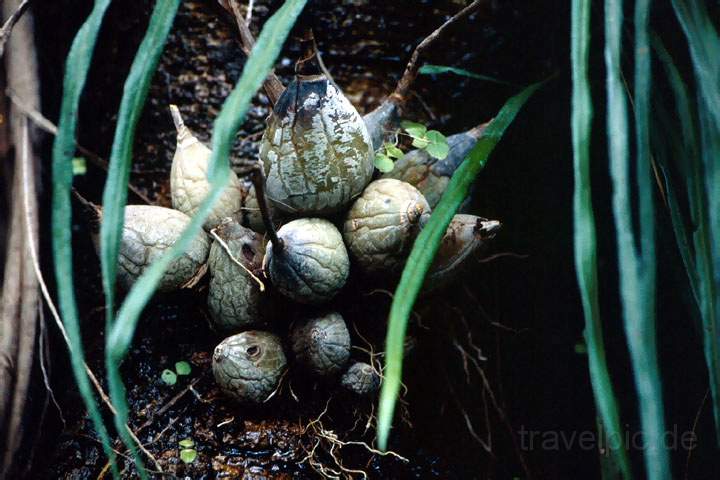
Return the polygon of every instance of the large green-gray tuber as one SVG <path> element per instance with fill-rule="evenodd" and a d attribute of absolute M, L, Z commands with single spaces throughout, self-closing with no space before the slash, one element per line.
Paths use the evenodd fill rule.
<path fill-rule="evenodd" d="M 349 273 L 349 257 L 340 233 L 334 225 L 327 220 L 315 218 L 302 218 L 283 225 L 277 232 L 283 248 L 277 248 L 271 241 L 268 245 L 264 261 L 265 271 L 275 287 L 285 296 L 300 303 L 317 304 L 325 302 L 333 298 L 346 283 Z"/>
<path fill-rule="evenodd" d="M 118 260 L 118 279 L 121 286 L 126 289 L 130 288 L 141 274 L 168 249 L 174 244 L 191 221 L 190 217 L 179 211 L 157 206 L 129 205 L 125 208 L 123 229 Z M 193 278 L 207 259 L 210 245 L 206 234 L 201 231 L 192 241 L 187 249 L 177 258 L 170 263 L 160 280 L 158 290 L 167 292 L 178 289 Z"/>
<path fill-rule="evenodd" d="M 334 311 L 324 315 L 306 320 L 295 325 L 291 333 L 291 345 L 296 360 L 311 373 L 318 376 L 327 376 L 340 372 L 349 358 L 351 345 L 349 332 L 342 316 Z"/>
<path fill-rule="evenodd" d="M 216 383 L 225 394 L 239 401 L 249 403 L 264 403 L 277 388 L 286 366 L 286 358 L 279 338 L 273 334 L 261 331 L 247 331 L 225 339 L 214 349 L 212 364 L 212 369 Z"/>
<path fill-rule="evenodd" d="M 210 276 L 208 295 L 208 307 L 215 326 L 222 331 L 237 330 L 262 323 L 260 285 L 255 275 L 261 273 L 264 251 L 262 240 L 258 234 L 228 218 L 225 222 L 211 232 L 216 236 L 211 246 L 208 261 L 208 268 Z"/>
<path fill-rule="evenodd" d="M 310 216 L 322 216 L 339 211 L 360 194 L 371 179 L 373 171 L 373 150 L 370 137 L 362 118 L 346 97 L 323 75 L 303 76 L 299 75 L 282 94 L 269 117 L 260 148 L 260 157 L 264 166 L 268 196 L 277 208 L 285 212 Z"/>
<path fill-rule="evenodd" d="M 207 175 L 211 150 L 198 140 L 183 122 L 178 109 L 174 104 L 170 108 L 177 131 L 177 145 L 172 164 L 170 180 L 172 207 L 190 216 L 194 216 L 202 202 L 211 190 Z M 242 199 L 241 186 L 236 174 L 230 171 L 227 185 L 211 211 L 203 226 L 207 231 L 218 226 L 225 217 L 231 217 L 239 214 L 242 206 Z"/>
<path fill-rule="evenodd" d="M 382 179 L 372 182 L 355 202 L 348 213 L 344 225 L 343 236 L 350 252 L 361 268 L 368 273 L 397 272 L 402 267 L 414 239 L 421 228 L 429 217 L 430 207 L 421 193 L 410 184 L 394 179 Z"/>

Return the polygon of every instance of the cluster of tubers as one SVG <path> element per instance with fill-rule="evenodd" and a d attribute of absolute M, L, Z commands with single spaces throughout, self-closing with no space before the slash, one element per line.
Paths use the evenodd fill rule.
<path fill-rule="evenodd" d="M 270 323 L 268 299 L 277 294 L 316 310 L 334 298 L 347 282 L 352 266 L 372 278 L 398 276 L 418 233 L 422 230 L 453 172 L 481 132 L 480 128 L 450 137 L 451 154 L 439 163 L 420 150 L 407 154 L 394 171 L 373 181 L 373 158 L 379 122 L 390 119 L 390 115 L 365 116 L 375 122 L 369 126 L 343 94 L 323 75 L 298 75 L 276 102 L 263 137 L 254 178 L 262 182 L 250 184 L 231 172 L 227 187 L 204 224 L 204 228 L 183 256 L 174 261 L 161 280 L 160 291 L 179 289 L 198 276 L 206 263 L 209 274 L 208 307 L 215 330 L 230 335 L 215 348 L 212 368 L 218 386 L 229 396 L 242 402 L 262 403 L 275 393 L 287 367 L 286 347 L 295 366 L 316 378 L 335 378 L 342 387 L 356 395 L 369 395 L 379 390 L 380 373 L 368 363 L 351 361 L 351 337 L 342 314 L 324 309 L 292 323 L 286 346 L 280 336 L 258 329 Z M 170 183 L 173 209 L 151 206 L 127 206 L 119 266 L 120 285 L 128 289 L 145 268 L 177 239 L 210 190 L 206 176 L 211 152 L 185 125 L 176 106 L 169 107 L 177 130 L 177 149 L 173 159 Z M 458 214 L 451 222 L 430 273 L 426 290 L 449 282 L 463 261 L 496 233 L 500 223 L 475 216 Z M 264 196 L 271 205 L 257 213 Z M 284 223 L 276 232 L 273 219 Z"/>

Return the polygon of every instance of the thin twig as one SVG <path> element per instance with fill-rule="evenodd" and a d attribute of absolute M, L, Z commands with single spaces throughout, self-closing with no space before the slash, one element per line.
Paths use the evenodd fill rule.
<path fill-rule="evenodd" d="M 422 54 L 439 39 L 455 24 L 475 13 L 480 7 L 489 2 L 489 0 L 476 0 L 453 16 L 424 39 L 414 50 L 403 74 L 394 91 L 391 95 L 391 99 L 398 103 L 404 103 L 411 86 L 417 76 L 420 67 L 419 63 L 419 59 Z"/>
<path fill-rule="evenodd" d="M 254 5 L 254 0 L 249 0 L 249 1 L 245 18 L 245 24 L 249 27 L 250 23 L 251 23 Z"/>
<path fill-rule="evenodd" d="M 265 286 L 263 282 L 248 268 L 233 255 L 230 248 L 227 244 L 216 232 L 217 228 L 210 229 L 211 236 L 215 239 L 224 250 L 233 262 L 239 266 L 255 280 L 259 286 L 260 292 L 265 292 Z"/>
<path fill-rule="evenodd" d="M 13 28 L 15 25 L 25 12 L 29 6 L 30 0 L 24 0 L 18 7 L 10 16 L 3 25 L 0 29 L 0 57 L 3 56 L 5 47 Z"/>
<path fill-rule="evenodd" d="M 265 177 L 263 169 L 259 162 L 255 161 L 249 161 L 243 167 L 241 173 L 247 176 L 254 186 L 257 201 L 266 232 L 272 242 L 274 254 L 281 254 L 284 250 L 284 242 L 278 237 L 277 230 L 274 223 L 265 191 Z"/>
<path fill-rule="evenodd" d="M 245 55 L 249 56 L 255 44 L 255 40 L 249 28 L 249 21 L 243 17 L 240 5 L 238 0 L 226 0 L 228 1 L 219 0 L 220 5 L 232 14 L 236 21 L 237 27 L 239 32 L 241 47 Z M 282 83 L 272 69 L 263 83 L 264 89 L 271 103 L 275 105 L 285 89 Z"/>
<path fill-rule="evenodd" d="M 40 112 L 24 104 L 20 98 L 10 88 L 6 88 L 6 94 L 10 99 L 14 106 L 42 130 L 56 137 L 58 131 L 57 126 L 48 119 Z M 76 148 L 82 154 L 93 164 L 103 170 L 108 171 L 108 162 L 95 153 L 81 145 L 77 143 Z M 154 204 L 142 191 L 131 182 L 128 182 L 128 187 L 140 200 L 149 205 Z"/>

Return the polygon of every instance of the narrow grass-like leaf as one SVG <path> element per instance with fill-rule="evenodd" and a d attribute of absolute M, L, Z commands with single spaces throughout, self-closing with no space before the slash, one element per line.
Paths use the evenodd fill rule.
<path fill-rule="evenodd" d="M 711 234 L 712 225 L 710 212 L 717 212 L 720 200 L 716 180 L 706 170 L 718 172 L 716 161 L 720 157 L 717 125 L 699 121 L 697 114 L 710 108 L 720 108 L 720 105 L 707 105 L 708 95 L 700 95 L 696 98 L 699 104 L 696 109 L 683 78 L 659 38 L 654 37 L 653 46 L 665 70 L 675 101 L 678 123 L 667 129 L 671 133 L 679 129 L 682 133 L 682 146 L 674 157 L 685 182 L 685 189 L 691 217 L 687 222 L 682 219 L 670 175 L 666 174 L 670 212 L 678 246 L 687 272 L 702 321 L 703 349 L 708 371 L 716 433 L 716 440 L 720 446 L 720 337 L 718 331 L 718 286 L 720 273 L 718 244 L 720 232 L 716 231 L 713 241 Z M 718 37 L 711 22 L 701 19 L 707 12 L 699 5 L 688 5 L 682 1 L 674 1 L 674 6 L 690 44 L 697 83 L 706 90 L 711 89 L 708 83 L 708 72 L 720 70 L 719 59 L 704 58 L 700 52 L 720 50 Z M 697 44 L 717 44 L 701 49 Z M 693 232 L 687 232 L 686 224 L 693 225 Z M 705 140 L 716 137 L 715 146 Z M 706 125 L 699 135 L 697 130 Z"/>
<path fill-rule="evenodd" d="M 103 216 L 100 231 L 100 254 L 106 303 L 106 339 L 109 339 L 110 330 L 113 324 L 114 300 L 116 284 L 117 262 L 124 221 L 124 211 L 127 200 L 127 188 L 136 127 L 144 106 L 152 77 L 155 71 L 181 0 L 157 0 L 144 37 L 139 47 L 125 83 L 119 111 L 103 199 Z M 119 366 L 108 353 L 110 349 L 106 348 L 106 365 L 110 398 L 118 411 L 126 409 L 125 390 L 119 374 Z M 117 414 L 115 418 L 116 429 L 135 461 L 139 475 L 143 479 L 147 478 L 142 460 L 138 454 L 138 448 L 126 427 L 127 418 Z"/>
<path fill-rule="evenodd" d="M 605 0 L 605 58 L 607 73 L 607 129 L 611 176 L 613 187 L 612 204 L 616 228 L 621 297 L 625 329 L 638 397 L 641 423 L 646 447 L 644 454 L 647 477 L 652 480 L 667 480 L 671 479 L 668 453 L 664 443 L 665 421 L 657 353 L 655 325 L 655 283 L 654 216 L 652 198 L 652 181 L 647 150 L 643 151 L 646 158 L 637 157 L 636 166 L 637 171 L 639 234 L 634 227 L 630 169 L 627 100 L 622 81 L 621 56 L 623 13 L 622 0 Z M 635 75 L 635 81 L 641 85 L 649 85 L 649 62 L 641 56 L 647 54 L 647 1 L 639 0 L 636 4 L 635 18 L 636 36 L 636 62 L 641 63 Z M 636 117 L 640 128 L 646 128 L 646 113 L 641 113 Z M 645 141 L 640 133 L 639 142 Z M 647 145 L 637 145 L 643 150 Z"/>
<path fill-rule="evenodd" d="M 535 83 L 509 99 L 489 125 L 486 130 L 451 178 L 446 190 L 428 222 L 416 239 L 395 293 L 389 316 L 389 322 L 386 340 L 386 359 L 383 383 L 379 401 L 378 430 L 378 444 L 381 449 L 386 449 L 402 375 L 403 348 L 408 319 L 443 236 L 453 216 L 467 196 L 470 188 L 477 175 L 485 165 L 489 156 L 510 124 L 526 101 L 543 83 Z"/>
<path fill-rule="evenodd" d="M 144 38 L 138 49 L 124 86 L 123 95 L 120 105 L 103 197 L 103 217 L 100 230 L 101 261 L 103 284 L 106 302 L 106 316 L 110 325 L 114 309 L 114 301 L 116 282 L 118 253 L 124 222 L 124 209 L 127 202 L 127 189 L 136 127 L 144 106 L 150 85 L 181 0 L 157 0 Z"/>
<path fill-rule="evenodd" d="M 492 77 L 475 73 L 461 68 L 450 66 L 429 64 L 425 64 L 417 71 L 421 74 L 442 74 L 449 73 L 465 77 L 506 85 L 510 85 L 510 82 L 505 81 Z"/>
<path fill-rule="evenodd" d="M 53 146 L 52 243 L 59 306 L 70 344 L 71 364 L 78 388 L 94 426 L 100 438 L 103 450 L 110 460 L 112 473 L 115 478 L 119 477 L 115 456 L 111 446 L 109 434 L 104 424 L 85 369 L 85 358 L 82 342 L 80 325 L 74 289 L 74 278 L 72 260 L 72 210 L 70 194 L 73 178 L 73 169 L 72 160 L 75 154 L 76 144 L 76 131 L 80 97 L 85 85 L 99 30 L 110 0 L 96 0 L 92 11 L 76 35 L 66 60 L 62 100 L 57 134 Z"/>
<path fill-rule="evenodd" d="M 106 345 L 108 376 L 117 412 L 116 423 L 121 424 L 127 423 L 128 413 L 125 388 L 121 379 L 119 367 L 129 348 L 141 313 L 155 291 L 164 272 L 172 261 L 185 251 L 192 240 L 199 232 L 204 222 L 228 181 L 230 171 L 228 160 L 231 146 L 248 110 L 252 98 L 258 90 L 272 67 L 292 26 L 305 5 L 306 0 L 287 0 L 266 23 L 246 63 L 239 81 L 225 103 L 214 125 L 210 163 L 208 177 L 211 189 L 183 234 L 164 255 L 149 267 L 137 280 L 121 306 L 109 333 Z"/>
<path fill-rule="evenodd" d="M 697 103 L 698 122 L 702 147 L 692 179 L 692 198 L 697 228 L 694 234 L 698 272 L 703 292 L 700 305 L 704 320 L 705 350 L 714 398 L 717 442 L 720 446 L 720 334 L 718 326 L 718 307 L 720 303 L 720 217 L 717 213 L 720 209 L 720 166 L 717 161 L 720 156 L 720 39 L 704 2 L 695 2 L 683 0 L 673 0 L 673 5 L 688 41 L 698 90 Z"/>
<path fill-rule="evenodd" d="M 590 145 L 593 111 L 588 71 L 588 51 L 590 43 L 589 29 L 591 0 L 573 0 L 572 8 L 571 55 L 573 79 L 572 102 L 572 140 L 574 155 L 574 245 L 576 272 L 585 316 L 585 328 L 584 335 L 587 346 L 590 377 L 597 410 L 600 418 L 598 423 L 606 437 L 615 441 L 623 438 L 617 401 L 608 369 L 604 344 L 598 294 L 597 250 L 596 231 L 591 192 L 590 163 Z M 621 443 L 610 446 L 607 461 L 601 463 L 606 469 L 619 471 L 624 479 L 631 479 L 632 475 L 626 446 Z"/>

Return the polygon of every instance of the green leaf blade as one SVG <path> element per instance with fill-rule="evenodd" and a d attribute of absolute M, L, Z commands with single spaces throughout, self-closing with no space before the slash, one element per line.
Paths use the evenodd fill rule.
<path fill-rule="evenodd" d="M 161 376 L 161 380 L 167 385 L 172 386 L 176 384 L 177 382 L 177 377 L 176 373 L 171 370 L 167 369 L 166 369 L 162 371 Z"/>
<path fill-rule="evenodd" d="M 635 165 L 636 174 L 634 180 L 630 175 L 631 171 L 628 112 L 622 70 L 621 55 L 623 40 L 623 2 L 619 0 L 605 0 L 605 60 L 607 75 L 607 130 L 611 177 L 613 188 L 612 207 L 615 224 L 623 319 L 639 403 L 640 421 L 645 441 L 644 457 L 647 476 L 652 480 L 667 480 L 671 478 L 669 456 L 664 440 L 665 426 L 661 381 L 658 362 L 655 325 L 655 289 L 654 210 L 648 150 L 644 131 L 647 127 L 647 101 L 641 97 L 647 92 L 637 92 L 637 88 L 649 87 L 649 64 L 647 39 L 648 1 L 639 0 L 635 5 L 636 94 L 641 93 L 635 126 L 639 130 L 636 139 L 638 154 Z M 638 208 L 633 208 L 631 187 L 637 184 Z M 631 222 L 635 215 L 638 219 L 638 228 Z"/>
<path fill-rule="evenodd" d="M 485 165 L 491 152 L 526 101 L 542 84 L 536 83 L 526 88 L 521 92 L 508 100 L 452 177 L 446 190 L 428 222 L 416 239 L 395 293 L 389 316 L 389 322 L 386 340 L 386 359 L 384 379 L 380 395 L 377 433 L 379 448 L 386 450 L 395 407 L 401 384 L 404 341 L 408 319 L 441 240 L 453 216 L 466 197 L 475 178 Z"/>
<path fill-rule="evenodd" d="M 576 271 L 585 320 L 583 352 L 588 354 L 588 365 L 592 389 L 599 418 L 598 424 L 607 434 L 606 438 L 623 439 L 617 399 L 612 384 L 606 359 L 598 294 L 597 245 L 595 219 L 593 210 L 590 171 L 590 145 L 593 111 L 588 73 L 588 59 L 590 39 L 590 22 L 591 0 L 572 0 L 572 15 L 571 57 L 573 78 L 572 103 L 572 115 L 571 119 L 575 185 L 573 199 L 574 221 L 574 250 Z M 618 448 L 611 448 L 608 455 L 600 454 L 610 463 L 609 468 L 619 471 L 625 480 L 629 480 L 632 476 L 627 450 L 621 444 Z"/>
<path fill-rule="evenodd" d="M 128 417 L 125 388 L 121 380 L 118 368 L 129 349 L 141 313 L 154 293 L 161 278 L 171 262 L 183 253 L 199 231 L 228 181 L 230 170 L 228 160 L 231 146 L 249 108 L 252 98 L 259 89 L 276 60 L 293 24 L 306 4 L 306 0 L 287 0 L 265 24 L 250 55 L 245 64 L 241 77 L 223 106 L 214 126 L 211 155 L 208 176 L 210 191 L 185 230 L 173 245 L 138 278 L 119 309 L 116 320 L 111 326 L 106 342 L 107 367 L 114 369 L 109 376 L 114 397 L 123 401 L 123 411 L 119 413 L 117 422 Z"/>
<path fill-rule="evenodd" d="M 443 65 L 424 64 L 426 65 L 421 66 L 418 72 L 419 74 L 434 75 L 449 73 L 464 77 L 490 82 L 505 85 L 509 85 L 510 83 L 496 78 L 475 73 L 461 68 Z"/>
<path fill-rule="evenodd" d="M 426 137 L 429 143 L 425 149 L 431 156 L 439 160 L 445 159 L 449 153 L 450 148 L 446 137 L 441 132 L 434 130 L 427 131 Z"/>
<path fill-rule="evenodd" d="M 52 244 L 59 308 L 67 333 L 70 346 L 71 367 L 80 393 L 94 427 L 100 438 L 103 450 L 110 462 L 113 478 L 119 478 L 119 472 L 108 432 L 105 426 L 85 368 L 85 356 L 82 342 L 80 325 L 74 289 L 74 278 L 72 260 L 72 208 L 70 194 L 73 178 L 72 160 L 76 149 L 76 132 L 80 97 L 84 88 L 102 21 L 111 0 L 96 0 L 92 11 L 75 36 L 66 60 L 60 116 L 58 123 L 58 131 L 53 144 L 52 186 Z"/>
<path fill-rule="evenodd" d="M 148 478 L 138 452 L 138 447 L 126 427 L 129 414 L 125 390 L 120 371 L 120 362 L 115 361 L 109 343 L 113 325 L 114 303 L 118 258 L 122 234 L 131 160 L 136 128 L 146 100 L 151 81 L 179 7 L 180 0 L 157 0 L 145 35 L 138 49 L 124 86 L 113 143 L 103 198 L 103 216 L 100 231 L 100 246 L 101 268 L 106 304 L 106 365 L 110 397 L 116 410 L 115 423 L 118 433 L 134 459 L 139 474 L 142 479 Z M 174 385 L 176 381 L 175 373 L 166 369 L 162 377 L 166 384 Z"/>

